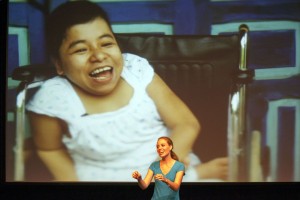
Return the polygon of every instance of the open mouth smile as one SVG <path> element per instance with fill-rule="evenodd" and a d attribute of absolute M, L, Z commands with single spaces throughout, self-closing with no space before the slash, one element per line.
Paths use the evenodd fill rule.
<path fill-rule="evenodd" d="M 111 78 L 112 76 L 113 68 L 109 66 L 104 67 L 98 68 L 89 73 L 89 76 L 94 79 L 97 80 L 106 80 Z"/>

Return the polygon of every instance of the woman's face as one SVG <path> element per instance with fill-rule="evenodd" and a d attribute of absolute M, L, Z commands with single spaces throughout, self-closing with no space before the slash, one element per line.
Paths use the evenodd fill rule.
<path fill-rule="evenodd" d="M 169 145 L 165 139 L 160 139 L 157 141 L 157 145 L 156 146 L 158 155 L 162 158 L 167 156 L 169 155 L 171 150 L 172 150 L 172 146 Z"/>
<path fill-rule="evenodd" d="M 105 95 L 111 92 L 119 82 L 121 73 L 123 68 L 123 58 L 121 52 L 114 36 L 107 23 L 102 18 L 96 18 L 95 20 L 82 24 L 75 25 L 71 27 L 66 31 L 66 35 L 59 49 L 59 59 L 54 61 L 58 75 L 65 75 L 66 77 L 83 91 L 93 95 Z"/>

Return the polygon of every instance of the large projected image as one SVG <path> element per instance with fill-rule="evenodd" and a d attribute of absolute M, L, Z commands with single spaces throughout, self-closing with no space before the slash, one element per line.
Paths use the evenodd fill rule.
<path fill-rule="evenodd" d="M 153 164 L 160 160 L 161 177 L 153 175 L 153 180 L 176 181 L 167 172 L 177 166 L 184 171 L 183 182 L 258 182 L 299 181 L 299 125 L 295 122 L 299 117 L 299 90 L 295 90 L 300 84 L 298 76 L 296 56 L 290 52 L 289 59 L 270 59 L 254 66 L 250 63 L 259 55 L 247 50 L 259 47 L 263 53 L 269 44 L 261 42 L 268 26 L 264 23 L 233 23 L 212 25 L 211 34 L 202 34 L 195 25 L 199 23 L 193 13 L 184 17 L 180 13 L 170 14 L 164 10 L 183 5 L 175 1 L 111 2 L 73 1 L 52 1 L 48 4 L 41 2 L 11 1 L 9 5 L 8 50 L 6 115 L 6 181 L 43 182 L 63 181 L 72 182 L 100 182 L 131 183 L 145 177 Z M 293 72 L 282 78 L 270 81 L 271 73 L 266 77 L 262 75 L 274 65 L 273 61 L 291 64 L 274 70 L 274 77 L 287 69 Z M 294 39 L 278 41 L 279 48 L 286 51 L 273 51 L 283 57 L 289 49 L 295 51 L 299 46 Z M 280 38 L 279 35 L 289 37 L 299 30 L 267 32 L 268 37 Z M 183 9 L 198 9 L 190 1 Z M 161 143 L 160 137 L 172 138 L 168 144 Z M 280 142 L 283 131 L 288 138 L 285 143 Z M 172 165 L 163 165 L 166 158 L 171 158 Z M 287 156 L 282 160 L 282 148 L 288 151 Z M 188 16 L 194 19 L 190 24 L 184 23 Z M 281 120 L 281 124 L 275 131 L 274 124 Z M 250 35 L 261 43 L 249 41 Z M 269 69 L 255 69 L 265 64 Z M 128 7 L 126 16 L 121 10 Z M 177 154 L 176 158 L 171 156 L 171 151 Z M 275 89 L 274 85 L 286 85 Z M 283 175 L 282 170 L 292 172 Z M 212 8 L 219 4 L 211 2 Z M 284 166 L 279 161 L 286 161 Z"/>

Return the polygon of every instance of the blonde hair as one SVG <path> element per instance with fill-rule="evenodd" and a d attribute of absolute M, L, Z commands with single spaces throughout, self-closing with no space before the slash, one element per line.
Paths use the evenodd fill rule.
<path fill-rule="evenodd" d="M 164 139 L 171 147 L 172 145 L 171 156 L 174 160 L 180 161 L 179 160 L 179 159 L 175 152 L 173 150 L 174 147 L 173 142 L 169 137 L 164 136 L 159 138 L 158 139 L 157 141 L 161 140 L 159 139 Z"/>

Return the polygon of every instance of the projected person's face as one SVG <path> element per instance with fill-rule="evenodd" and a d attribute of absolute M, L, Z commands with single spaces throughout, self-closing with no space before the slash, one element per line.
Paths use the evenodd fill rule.
<path fill-rule="evenodd" d="M 119 81 L 123 66 L 123 60 L 121 52 L 113 34 L 107 23 L 102 18 L 97 18 L 89 22 L 72 26 L 66 31 L 66 35 L 62 42 L 59 51 L 59 58 L 54 61 L 58 74 L 65 76 L 74 84 L 83 91 L 93 95 L 105 95 L 111 92 L 115 88 Z"/>
<path fill-rule="evenodd" d="M 164 139 L 160 139 L 157 141 L 157 145 L 156 146 L 158 155 L 162 158 L 167 156 L 169 155 L 171 150 L 172 150 L 172 146 L 168 144 L 168 142 Z"/>

